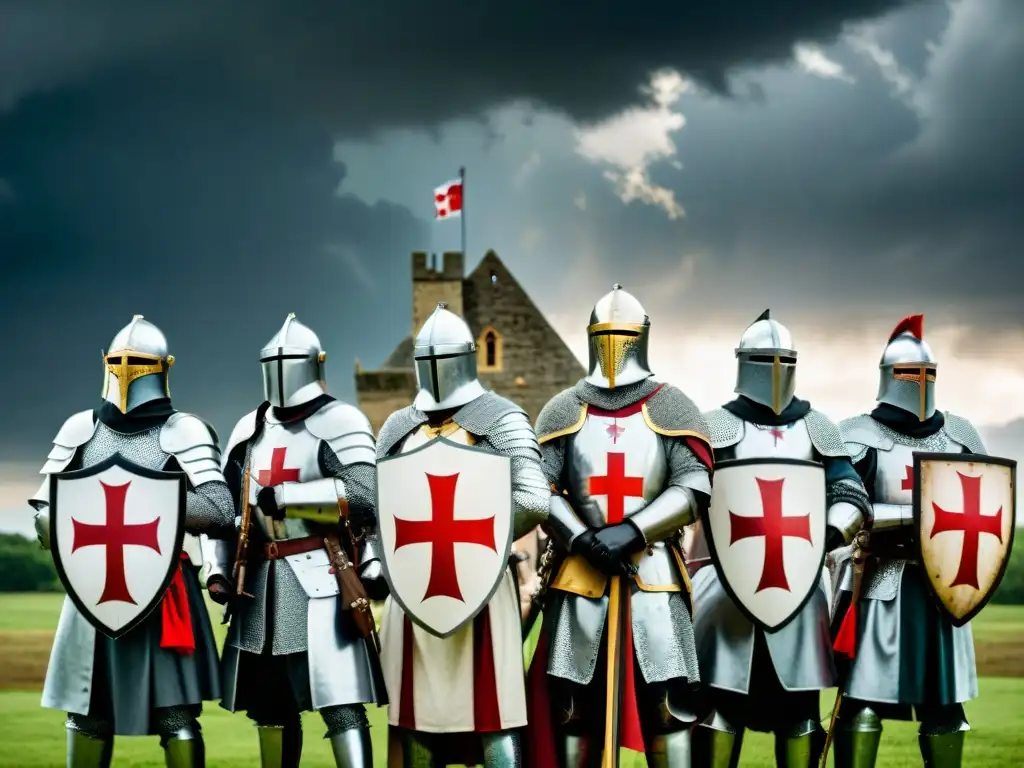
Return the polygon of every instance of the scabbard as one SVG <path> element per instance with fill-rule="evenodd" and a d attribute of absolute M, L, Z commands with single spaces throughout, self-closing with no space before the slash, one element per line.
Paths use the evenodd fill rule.
<path fill-rule="evenodd" d="M 626 660 L 624 656 L 625 645 L 623 635 L 628 606 L 628 590 L 625 578 L 621 576 L 614 576 L 609 580 L 607 644 L 606 715 L 602 768 L 619 768 L 621 716 L 623 697 L 623 680 Z"/>

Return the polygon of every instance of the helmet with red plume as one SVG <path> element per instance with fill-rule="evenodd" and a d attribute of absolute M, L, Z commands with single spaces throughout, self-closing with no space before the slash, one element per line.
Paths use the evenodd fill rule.
<path fill-rule="evenodd" d="M 937 363 L 929 346 L 923 339 L 924 316 L 919 314 L 909 316 L 900 321 L 891 334 L 880 361 L 880 381 L 877 401 L 903 409 L 915 415 L 923 422 L 935 413 L 935 386 Z"/>

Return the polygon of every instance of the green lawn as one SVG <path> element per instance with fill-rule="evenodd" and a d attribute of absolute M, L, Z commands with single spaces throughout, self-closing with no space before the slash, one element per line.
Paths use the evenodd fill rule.
<path fill-rule="evenodd" d="M 982 678 L 980 698 L 968 706 L 968 715 L 972 722 L 964 766 L 983 768 L 1007 768 L 1024 764 L 1024 679 Z M 7 749 L 0 751 L 0 766 L 38 767 L 64 765 L 63 713 L 40 709 L 38 691 L 0 691 L 0 743 Z M 202 717 L 210 768 L 259 765 L 256 735 L 250 722 L 242 715 L 230 715 L 212 703 Z M 1 595 L 0 600 L 0 639 L 52 629 L 56 624 L 61 598 L 55 595 Z M 976 637 L 979 641 L 1009 643 L 1024 637 L 1024 609 L 1007 606 L 990 606 L 974 624 Z M 914 723 L 886 723 L 879 768 L 920 766 Z M 114 756 L 114 766 L 163 766 L 163 757 L 155 738 L 124 738 L 117 741 Z M 319 737 L 324 729 L 315 714 L 307 715 L 303 766 L 333 766 L 328 745 Z M 741 766 L 774 766 L 770 737 L 752 733 L 746 741 Z M 383 709 L 370 712 L 377 766 L 385 766 L 386 725 Z M 640 768 L 644 763 L 637 755 L 623 761 L 623 768 Z M 831 691 L 822 698 L 822 717 L 829 712 L 833 696 Z M 0 644 L 0 660 L 5 653 Z"/>

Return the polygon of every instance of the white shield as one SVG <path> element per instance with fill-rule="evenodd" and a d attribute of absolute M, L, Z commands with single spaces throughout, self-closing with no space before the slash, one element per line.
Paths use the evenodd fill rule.
<path fill-rule="evenodd" d="M 821 464 L 804 460 L 764 458 L 716 462 L 711 503 L 705 528 L 711 553 L 724 588 L 751 621 L 769 633 L 779 630 L 797 615 L 820 584 L 825 553 L 826 517 L 825 474 Z"/>
<path fill-rule="evenodd" d="M 68 594 L 81 613 L 100 631 L 116 640 L 139 625 L 160 602 L 180 562 L 184 533 L 186 480 L 183 472 L 168 472 L 145 469 L 117 454 L 101 462 L 81 470 L 55 474 L 50 477 L 50 514 L 51 548 L 58 574 Z"/>
<path fill-rule="evenodd" d="M 913 475 L 918 481 L 914 487 L 914 511 L 921 558 L 932 590 L 954 625 L 963 626 L 981 611 L 999 586 L 1010 556 L 1015 530 L 1015 460 L 967 454 L 915 453 Z"/>
<path fill-rule="evenodd" d="M 393 597 L 413 621 L 430 633 L 442 638 L 449 636 L 473 619 L 492 597 L 509 565 L 513 526 L 511 462 L 508 457 L 437 438 L 419 448 L 379 461 L 377 472 L 377 510 L 385 573 Z"/>

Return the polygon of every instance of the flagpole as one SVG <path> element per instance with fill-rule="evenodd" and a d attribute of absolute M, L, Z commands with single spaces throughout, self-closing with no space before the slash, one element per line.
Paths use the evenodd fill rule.
<path fill-rule="evenodd" d="M 464 261 L 467 257 L 466 252 L 466 224 L 465 201 L 466 197 L 465 180 L 465 167 L 460 167 L 459 173 L 462 198 L 462 209 L 460 215 L 461 239 L 461 248 Z"/>

